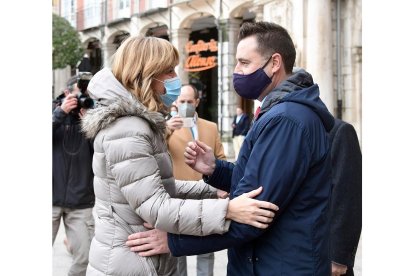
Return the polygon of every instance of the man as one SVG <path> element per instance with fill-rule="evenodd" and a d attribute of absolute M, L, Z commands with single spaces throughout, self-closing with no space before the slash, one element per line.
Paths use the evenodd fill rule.
<path fill-rule="evenodd" d="M 332 276 L 341 275 L 354 276 L 353 270 L 354 262 L 362 227 L 362 157 L 358 139 L 356 132 L 352 125 L 335 118 L 335 125 L 329 134 L 329 138 L 331 142 L 332 177 L 333 187 L 331 198 L 330 217 L 331 215 L 330 242 L 330 248 L 332 264 Z"/>
<path fill-rule="evenodd" d="M 168 140 L 168 146 L 173 162 L 173 172 L 175 179 L 184 180 L 202 180 L 202 174 L 195 171 L 184 163 L 184 158 L 183 153 L 188 143 L 195 139 L 202 141 L 212 148 L 215 157 L 224 160 L 226 159 L 216 124 L 212 122 L 199 118 L 195 110 L 198 106 L 200 101 L 198 92 L 194 86 L 190 85 L 183 85 L 179 96 L 176 101 L 177 108 L 183 114 L 189 114 L 192 118 L 194 122 L 193 126 L 189 127 L 183 127 L 183 118 L 179 116 L 175 116 L 167 121 L 167 125 L 173 132 Z M 212 276 L 214 268 L 214 253 L 208 253 L 197 256 L 197 276 Z M 186 256 L 178 258 L 178 270 L 181 276 L 187 276 L 187 267 Z"/>
<path fill-rule="evenodd" d="M 233 77 L 234 88 L 240 96 L 250 99 L 258 99 L 261 103 L 261 108 L 243 144 L 238 158 L 235 164 L 214 158 L 210 147 L 198 141 L 189 143 L 185 153 L 186 163 L 196 170 L 203 173 L 205 181 L 217 188 L 230 192 L 231 199 L 262 185 L 264 190 L 256 199 L 269 201 L 279 206 L 277 216 L 267 230 L 257 229 L 253 227 L 232 222 L 228 232 L 222 235 L 211 235 L 202 237 L 168 234 L 168 248 L 174 256 L 190 255 L 216 251 L 228 248 L 228 275 L 329 275 L 331 271 L 329 252 L 329 198 L 331 190 L 329 147 L 328 133 L 333 127 L 334 119 L 319 97 L 319 86 L 314 84 L 311 75 L 302 69 L 292 73 L 296 55 L 293 42 L 286 30 L 277 24 L 265 22 L 244 23 L 240 29 L 236 57 L 237 63 Z M 151 246 L 157 246 L 144 235 L 140 235 Z"/>
<path fill-rule="evenodd" d="M 84 137 L 80 130 L 80 119 L 87 110 L 79 107 L 77 94 L 80 92 L 75 82 L 77 78 L 73 78 L 69 84 L 69 88 L 54 102 L 54 106 L 52 118 L 53 128 L 53 198 L 52 221 L 53 228 L 52 239 L 52 244 L 54 243 L 62 218 L 64 223 L 67 237 L 67 247 L 73 258 L 73 262 L 70 268 L 68 275 L 85 275 L 88 262 L 89 249 L 91 240 L 94 233 L 94 219 L 91 211 L 95 201 L 93 185 L 92 158 L 93 154 L 93 147 L 92 142 Z"/>
<path fill-rule="evenodd" d="M 245 137 L 246 136 L 250 126 L 250 122 L 249 118 L 243 111 L 241 107 L 237 107 L 236 110 L 236 114 L 234 117 L 232 125 L 233 131 L 232 135 L 233 141 L 233 146 L 235 154 L 235 159 L 237 160 L 240 149 Z"/>

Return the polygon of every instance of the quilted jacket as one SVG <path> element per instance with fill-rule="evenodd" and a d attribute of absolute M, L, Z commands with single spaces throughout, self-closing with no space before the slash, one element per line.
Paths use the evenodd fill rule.
<path fill-rule="evenodd" d="M 151 257 L 140 257 L 137 253 L 131 252 L 125 244 L 128 236 L 133 233 L 147 230 L 142 223 L 147 222 L 159 229 L 178 234 L 180 233 L 201 236 L 215 233 L 222 234 L 228 230 L 230 222 L 225 219 L 229 199 L 216 199 L 216 190 L 201 181 L 174 181 L 172 163 L 165 140 L 165 122 L 162 114 L 148 110 L 129 92 L 122 86 L 109 69 L 103 69 L 94 76 L 88 87 L 89 94 L 96 102 L 96 108 L 90 110 L 82 120 L 82 128 L 88 138 L 94 138 L 94 151 L 93 162 L 96 220 L 95 233 L 90 250 L 87 275 L 176 275 L 176 259 L 169 254 L 165 254 Z M 193 199 L 207 198 L 202 200 Z"/>

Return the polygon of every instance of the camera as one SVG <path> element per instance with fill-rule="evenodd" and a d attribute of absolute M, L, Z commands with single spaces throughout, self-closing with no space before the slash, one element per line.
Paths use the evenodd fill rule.
<path fill-rule="evenodd" d="M 89 72 L 80 72 L 77 77 L 77 85 L 81 92 L 78 96 L 78 104 L 77 109 L 84 108 L 86 109 L 93 108 L 94 104 L 94 102 L 90 97 L 85 94 L 88 85 L 93 76 L 93 74 Z"/>
<path fill-rule="evenodd" d="M 67 83 L 67 88 L 72 94 L 73 90 L 73 85 L 76 83 L 80 91 L 77 96 L 77 103 L 78 101 L 77 108 L 73 111 L 78 112 L 82 108 L 88 109 L 94 107 L 94 101 L 90 97 L 86 95 L 86 91 L 90 80 L 92 79 L 93 75 L 92 73 L 88 72 L 79 72 L 79 73 L 71 78 Z"/>

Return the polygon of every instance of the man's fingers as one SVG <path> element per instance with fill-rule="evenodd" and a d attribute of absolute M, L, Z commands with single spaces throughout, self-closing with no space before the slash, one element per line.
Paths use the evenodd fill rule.
<path fill-rule="evenodd" d="M 155 255 L 156 255 L 160 254 L 158 252 L 158 250 L 153 249 L 151 250 L 141 252 L 137 253 L 142 257 L 147 257 Z"/>
<path fill-rule="evenodd" d="M 142 245 L 130 247 L 130 251 L 135 251 L 133 252 L 142 251 L 146 251 L 151 249 L 152 248 L 151 244 L 144 244 Z"/>
<path fill-rule="evenodd" d="M 185 163 L 190 164 L 188 165 L 195 164 L 196 160 L 196 158 L 192 156 L 185 152 L 184 154 L 185 160 L 184 158 Z"/>
<path fill-rule="evenodd" d="M 138 239 L 150 237 L 153 234 L 154 230 L 151 230 L 147 231 L 134 233 L 128 236 L 128 240 Z"/>
<path fill-rule="evenodd" d="M 196 143 L 192 141 L 190 141 L 190 143 L 189 141 L 187 145 L 188 147 L 189 148 L 192 150 L 195 150 L 197 147 Z"/>
<path fill-rule="evenodd" d="M 184 160 L 184 161 L 188 166 L 192 167 L 195 163 L 195 161 L 193 160 Z"/>
<path fill-rule="evenodd" d="M 245 197 L 246 196 L 250 198 L 253 198 L 260 194 L 262 192 L 263 188 L 261 185 L 260 187 L 247 193 L 245 193 Z"/>
<path fill-rule="evenodd" d="M 185 153 L 186 153 L 191 156 L 196 156 L 196 152 L 194 148 L 193 150 L 193 147 L 189 145 L 189 146 L 185 148 Z"/>
<path fill-rule="evenodd" d="M 153 239 L 149 238 L 138 238 L 140 239 L 127 240 L 126 243 L 127 246 L 135 246 L 149 243 Z"/>
<path fill-rule="evenodd" d="M 208 146 L 204 143 L 198 140 L 195 140 L 196 143 L 198 147 L 202 149 L 203 151 L 203 153 L 207 151 L 209 147 L 210 146 Z"/>

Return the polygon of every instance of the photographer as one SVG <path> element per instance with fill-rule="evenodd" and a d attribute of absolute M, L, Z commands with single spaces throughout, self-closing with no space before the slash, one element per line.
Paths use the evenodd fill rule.
<path fill-rule="evenodd" d="M 87 73 L 81 73 L 68 81 L 68 87 L 53 103 L 53 113 L 52 117 L 53 129 L 53 204 L 52 219 L 53 229 L 52 244 L 54 243 L 62 218 L 64 223 L 67 237 L 67 247 L 74 259 L 68 275 L 85 275 L 88 262 L 90 243 L 94 233 L 94 219 L 92 213 L 95 199 L 93 185 L 92 159 L 93 155 L 93 141 L 86 139 L 80 130 L 80 120 L 87 110 L 93 107 L 93 101 L 87 95 L 86 88 L 93 74 Z"/>

